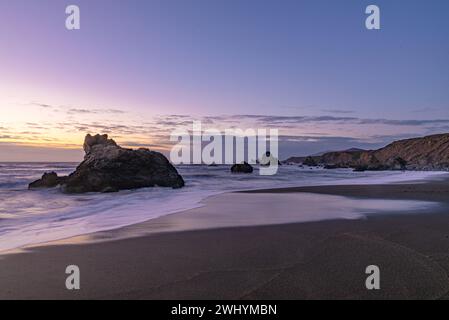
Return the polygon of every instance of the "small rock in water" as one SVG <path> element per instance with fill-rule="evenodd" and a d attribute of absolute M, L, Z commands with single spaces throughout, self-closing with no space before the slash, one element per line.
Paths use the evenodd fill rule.
<path fill-rule="evenodd" d="M 63 183 L 67 180 L 67 177 L 59 177 L 55 172 L 52 172 L 48 173 L 44 173 L 44 174 L 41 179 L 40 179 L 29 184 L 29 189 L 48 188 L 53 188 Z"/>
<path fill-rule="evenodd" d="M 246 162 L 245 162 L 241 164 L 234 164 L 231 168 L 231 172 L 234 173 L 252 173 L 253 171 L 253 167 L 249 164 Z"/>

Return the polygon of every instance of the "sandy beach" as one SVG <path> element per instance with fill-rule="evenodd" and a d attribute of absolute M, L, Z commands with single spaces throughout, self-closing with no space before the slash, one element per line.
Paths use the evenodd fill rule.
<path fill-rule="evenodd" d="M 204 207 L 164 217 L 113 231 L 109 231 L 29 249 L 25 252 L 3 255 L 0 259 L 0 299 L 444 299 L 449 298 L 449 217 L 448 213 L 449 184 L 442 180 L 425 183 L 353 186 L 330 186 L 265 190 L 226 195 L 225 202 L 233 201 L 233 208 L 249 210 L 248 203 L 242 204 L 242 196 L 263 195 L 275 203 L 282 195 L 307 193 L 348 196 L 357 199 L 391 199 L 437 201 L 439 205 L 423 211 L 373 215 L 363 219 L 347 219 L 260 226 L 217 228 L 209 224 L 203 226 L 204 230 L 176 230 L 180 225 L 201 220 L 207 213 L 220 212 L 217 202 L 207 203 Z M 65 267 L 74 264 L 81 269 L 81 291 L 68 291 L 65 287 Z M 373 263 L 381 269 L 381 289 L 370 291 L 365 288 L 365 268 Z M 299 201 L 295 207 L 302 208 Z"/>

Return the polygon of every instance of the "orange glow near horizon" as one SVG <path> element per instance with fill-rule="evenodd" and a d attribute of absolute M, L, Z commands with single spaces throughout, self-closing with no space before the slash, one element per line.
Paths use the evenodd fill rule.
<path fill-rule="evenodd" d="M 409 125 L 396 125 L 386 122 L 367 124 L 362 122 L 341 120 L 337 117 L 324 121 L 318 117 L 285 116 L 285 120 L 280 116 L 244 116 L 234 115 L 196 117 L 191 115 L 156 115 L 152 113 L 130 108 L 119 108 L 99 107 L 95 104 L 86 104 L 89 98 L 77 99 L 78 104 L 68 105 L 63 103 L 64 99 L 56 95 L 51 98 L 38 88 L 24 87 L 23 92 L 11 84 L 4 84 L 9 90 L 0 93 L 0 161 L 29 161 L 37 159 L 48 162 L 54 158 L 78 161 L 82 156 L 82 145 L 86 134 L 107 134 L 121 146 L 131 148 L 145 147 L 167 154 L 173 144 L 169 141 L 170 133 L 177 129 L 191 130 L 194 120 L 204 120 L 202 129 L 214 128 L 222 132 L 229 128 L 253 129 L 266 128 L 279 128 L 279 135 L 286 137 L 286 142 L 313 143 L 320 144 L 320 139 L 333 138 L 348 139 L 349 143 L 354 139 L 371 143 L 397 135 L 405 135 L 414 132 L 418 135 L 425 133 L 424 127 Z M 378 136 L 380 131 L 384 136 Z"/>

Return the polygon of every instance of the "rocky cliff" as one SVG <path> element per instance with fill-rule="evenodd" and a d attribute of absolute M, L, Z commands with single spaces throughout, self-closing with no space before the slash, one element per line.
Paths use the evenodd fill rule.
<path fill-rule="evenodd" d="M 344 151 L 326 153 L 320 156 L 313 157 L 317 164 L 342 168 L 355 168 L 358 170 L 449 170 L 449 134 L 440 134 L 425 137 L 396 141 L 381 149 L 368 151 L 362 150 L 352 149 Z M 287 159 L 286 162 L 292 162 L 306 158 L 293 158 Z"/>

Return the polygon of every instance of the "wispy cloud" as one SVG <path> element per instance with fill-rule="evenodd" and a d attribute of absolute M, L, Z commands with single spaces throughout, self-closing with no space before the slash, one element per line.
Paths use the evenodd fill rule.
<path fill-rule="evenodd" d="M 422 107 L 424 108 L 420 108 L 416 109 L 410 111 L 413 113 L 427 113 L 440 111 L 445 109 L 442 108 L 428 107 Z M 446 110 L 449 109 L 449 108 L 446 108 Z"/>
<path fill-rule="evenodd" d="M 321 109 L 322 112 L 336 114 L 351 114 L 356 112 L 352 110 L 336 109 Z"/>
<path fill-rule="evenodd" d="M 289 124 L 294 123 L 298 124 L 305 123 L 322 122 L 356 124 L 380 124 L 398 126 L 419 126 L 433 124 L 449 124 L 449 119 L 437 119 L 423 120 L 413 119 L 401 120 L 381 119 L 383 118 L 374 119 L 354 117 L 322 116 L 287 116 L 255 115 L 233 115 L 229 116 L 208 117 L 208 119 L 213 119 L 214 121 L 233 120 L 240 119 L 240 121 L 244 119 L 254 120 L 261 124 Z"/>
<path fill-rule="evenodd" d="M 87 107 L 74 107 L 57 105 L 53 105 L 45 103 L 37 102 L 31 102 L 30 105 L 40 107 L 46 109 L 50 109 L 54 111 L 61 111 L 65 112 L 70 115 L 81 114 L 123 114 L 127 112 L 118 108 L 109 108 Z"/>
<path fill-rule="evenodd" d="M 222 130 L 229 128 L 279 128 L 281 148 L 285 148 L 284 155 L 294 154 L 304 155 L 329 150 L 336 150 L 354 147 L 366 148 L 383 146 L 395 140 L 429 134 L 443 132 L 449 128 L 449 119 L 400 119 L 366 118 L 354 116 L 350 110 L 328 108 L 321 110 L 334 114 L 313 116 L 303 115 L 274 115 L 252 114 L 212 115 L 197 116 L 182 114 L 170 114 L 147 117 L 129 112 L 122 116 L 126 112 L 116 108 L 64 107 L 42 103 L 35 103 L 35 105 L 45 109 L 50 114 L 59 109 L 58 121 L 51 121 L 51 117 L 44 121 L 32 120 L 19 125 L 0 122 L 0 141 L 28 145 L 42 145 L 67 147 L 80 146 L 85 134 L 107 133 L 122 145 L 133 148 L 145 147 L 158 150 L 166 150 L 174 143 L 170 141 L 170 134 L 177 129 L 191 131 L 193 121 L 202 121 L 203 129 L 214 128 Z"/>
<path fill-rule="evenodd" d="M 72 108 L 67 111 L 68 114 L 99 114 L 103 113 L 114 114 L 122 114 L 126 113 L 125 111 L 116 109 L 86 109 Z"/>
<path fill-rule="evenodd" d="M 48 109 L 55 108 L 54 106 L 47 104 L 35 102 L 32 102 L 31 105 L 33 105 L 43 108 Z"/>

